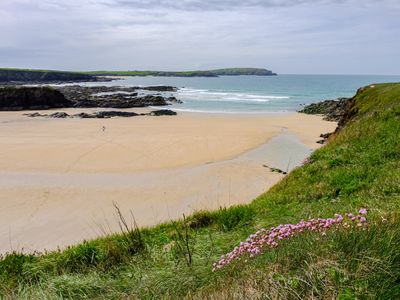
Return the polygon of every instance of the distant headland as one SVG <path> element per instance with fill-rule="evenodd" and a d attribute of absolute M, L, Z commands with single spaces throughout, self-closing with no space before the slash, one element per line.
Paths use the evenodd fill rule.
<path fill-rule="evenodd" d="M 151 76 L 174 77 L 208 77 L 231 76 L 247 75 L 254 76 L 276 76 L 277 74 L 269 70 L 260 68 L 232 68 L 198 71 L 181 71 L 177 72 L 167 71 L 104 71 L 78 72 L 72 72 L 49 70 L 17 69 L 9 68 L 0 68 L 0 83 L 20 82 L 24 83 L 29 82 L 68 82 L 91 81 L 103 81 L 107 79 L 98 76 Z"/>
<path fill-rule="evenodd" d="M 231 76 L 249 75 L 252 76 L 276 76 L 277 74 L 269 70 L 261 68 L 226 68 L 222 69 L 195 71 L 175 71 L 177 72 L 169 71 L 140 71 L 136 70 L 132 71 L 102 71 L 86 72 L 85 74 L 93 75 L 98 76 L 151 76 L 174 77 L 208 77 Z"/>

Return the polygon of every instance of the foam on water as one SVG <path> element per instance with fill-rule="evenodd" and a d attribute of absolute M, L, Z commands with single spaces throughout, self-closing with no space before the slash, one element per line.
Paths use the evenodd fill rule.
<path fill-rule="evenodd" d="M 181 88 L 177 93 L 181 98 L 189 100 L 197 101 L 213 101 L 236 102 L 269 102 L 276 99 L 290 99 L 290 96 L 277 96 L 257 94 L 252 94 L 234 91 L 230 92 L 222 91 L 215 91 L 202 89 Z"/>

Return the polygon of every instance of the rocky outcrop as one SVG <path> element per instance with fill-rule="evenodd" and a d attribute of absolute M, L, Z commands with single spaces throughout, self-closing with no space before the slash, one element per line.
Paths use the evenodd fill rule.
<path fill-rule="evenodd" d="M 102 118 L 123 117 L 131 117 L 138 116 L 138 114 L 133 112 L 115 111 L 100 111 L 102 112 L 97 112 L 89 114 L 90 113 L 81 113 L 70 116 L 70 117 L 87 118 Z"/>
<path fill-rule="evenodd" d="M 78 101 L 73 104 L 73 107 L 80 108 L 92 108 L 96 107 L 107 108 L 133 108 L 138 107 L 159 106 L 163 106 L 171 104 L 165 98 L 161 96 L 156 96 L 149 95 L 142 97 L 133 97 L 135 96 L 129 97 L 130 96 L 123 97 L 119 96 L 109 97 L 101 97 L 104 99 L 94 99 Z"/>
<path fill-rule="evenodd" d="M 160 95 L 151 95 L 149 91 L 157 91 L 166 92 L 176 91 L 176 88 L 167 86 L 155 87 L 107 87 L 103 86 L 97 87 L 87 87 L 75 85 L 76 86 L 66 86 L 53 88 L 45 87 L 13 87 L 9 86 L 0 88 L 0 110 L 28 110 L 70 107 L 83 108 L 130 108 L 154 106 L 165 106 L 174 103 L 180 103 L 182 102 L 169 94 L 165 96 Z"/>
<path fill-rule="evenodd" d="M 59 108 L 68 107 L 72 106 L 72 102 L 66 99 L 63 94 L 56 90 L 46 87 L 22 87 L 18 88 L 12 87 L 5 87 L 0 89 L 0 110 L 6 111 L 25 110 L 37 110 L 55 108 Z"/>
<path fill-rule="evenodd" d="M 91 113 L 86 113 L 84 112 L 72 115 L 70 115 L 64 112 L 57 112 L 50 114 L 41 114 L 37 112 L 25 114 L 26 116 L 31 117 L 59 118 L 96 118 L 100 119 L 117 117 L 124 117 L 147 116 L 168 116 L 177 115 L 177 113 L 171 110 L 156 110 L 148 113 L 142 113 L 138 114 L 134 112 L 118 111 L 102 111 Z"/>
<path fill-rule="evenodd" d="M 313 114 L 319 114 L 324 115 L 324 120 L 330 121 L 334 121 L 339 122 L 344 115 L 347 109 L 350 98 L 339 98 L 336 100 L 327 100 L 316 103 L 313 103 L 304 107 L 304 108 L 299 111 L 300 113 Z"/>
<path fill-rule="evenodd" d="M 65 95 L 67 99 L 73 102 L 73 107 L 82 108 L 92 108 L 96 107 L 111 108 L 129 108 L 153 106 L 165 106 L 174 103 L 182 103 L 181 101 L 171 96 L 152 95 L 148 94 L 148 91 L 168 92 L 174 92 L 177 90 L 175 87 L 167 86 L 135 87 L 126 87 L 114 86 L 110 87 L 102 86 L 89 87 L 85 86 L 73 85 L 75 86 L 69 86 L 57 87 L 58 90 Z"/>
<path fill-rule="evenodd" d="M 165 115 L 169 116 L 173 115 L 177 115 L 178 114 L 174 111 L 170 110 L 156 110 L 149 113 L 150 116 L 165 116 Z"/>
<path fill-rule="evenodd" d="M 349 98 L 339 98 L 336 100 L 326 100 L 318 103 L 314 103 L 306 106 L 298 112 L 309 114 L 320 114 L 324 115 L 324 120 L 333 121 L 338 122 L 338 125 L 334 132 L 330 133 L 321 134 L 320 136 L 322 139 L 316 142 L 320 144 L 324 144 L 330 140 L 335 138 L 345 125 L 353 119 L 357 115 L 358 111 L 355 102 L 357 95 L 363 91 L 363 88 L 358 90 L 355 97 Z"/>
<path fill-rule="evenodd" d="M 168 92 L 176 92 L 177 90 L 177 88 L 176 87 L 168 86 L 149 86 L 147 87 L 136 87 L 136 89 L 141 89 L 151 91 Z"/>
<path fill-rule="evenodd" d="M 43 83 L 66 82 L 91 81 L 97 81 L 98 79 L 96 76 L 85 74 L 71 72 L 67 72 L 38 70 L 29 70 L 7 69 L 0 69 L 0 83 L 7 83 L 11 82 L 16 83 Z"/>

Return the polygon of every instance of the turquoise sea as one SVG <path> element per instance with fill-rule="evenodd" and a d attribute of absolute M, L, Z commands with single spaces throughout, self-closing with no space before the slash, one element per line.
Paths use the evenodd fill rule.
<path fill-rule="evenodd" d="M 183 101 L 183 104 L 168 106 L 177 111 L 184 111 L 218 113 L 257 113 L 297 111 L 302 105 L 326 99 L 335 99 L 339 97 L 349 97 L 355 94 L 358 88 L 372 83 L 393 82 L 400 82 L 400 76 L 356 75 L 279 75 L 277 76 L 225 76 L 214 78 L 201 78 L 197 77 L 191 78 L 167 77 L 126 77 L 121 80 L 103 83 L 107 85 L 138 86 L 161 85 L 170 85 L 179 87 L 179 91 L 173 95 Z M 97 85 L 100 83 L 90 83 L 90 85 Z"/>

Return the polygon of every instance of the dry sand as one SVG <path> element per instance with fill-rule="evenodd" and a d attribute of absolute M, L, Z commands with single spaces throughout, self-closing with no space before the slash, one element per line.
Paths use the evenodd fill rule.
<path fill-rule="evenodd" d="M 294 113 L 283 115 L 218 115 L 182 113 L 177 116 L 120 118 L 106 119 L 60 119 L 28 118 L 21 112 L 0 112 L 0 253 L 12 250 L 39 251 L 54 249 L 96 237 L 105 231 L 116 231 L 117 227 L 113 202 L 118 203 L 122 211 L 128 213 L 131 208 L 140 226 L 145 226 L 176 218 L 198 209 L 211 209 L 239 203 L 247 203 L 281 179 L 282 175 L 270 172 L 263 164 L 289 169 L 296 165 L 318 146 L 319 134 L 334 131 L 335 123 L 322 121 L 321 117 Z M 70 114 L 88 110 L 63 110 Z"/>

